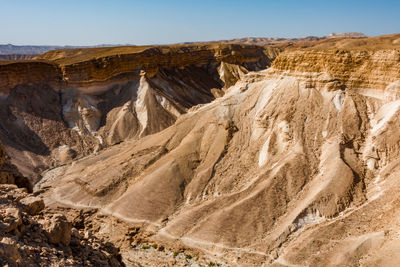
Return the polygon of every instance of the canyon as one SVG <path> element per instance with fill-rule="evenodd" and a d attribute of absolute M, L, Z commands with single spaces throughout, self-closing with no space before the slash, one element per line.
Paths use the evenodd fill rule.
<path fill-rule="evenodd" d="M 74 249 L 61 239 L 49 246 L 48 254 L 31 262 L 56 262 L 61 257 L 49 256 L 62 250 L 69 258 L 62 265 L 192 266 L 391 266 L 400 261 L 397 251 L 400 244 L 399 182 L 400 124 L 400 34 L 379 37 L 347 36 L 264 45 L 222 42 L 155 46 L 82 48 L 53 50 L 28 60 L 0 61 L 0 179 L 3 184 L 0 188 L 16 201 L 2 204 L 0 210 L 16 211 L 27 226 L 30 216 L 43 217 L 37 228 L 43 229 L 42 239 L 52 244 L 51 228 L 55 223 L 66 225 L 65 236 L 73 239 Z M 23 238 L 26 232 L 20 224 L 3 234 L 3 247 L 16 247 L 17 252 L 0 254 L 1 261 L 12 256 L 11 264 L 23 265 L 25 246 L 46 247 Z M 40 208 L 30 214 L 24 199 L 35 197 Z M 4 211 L 4 218 L 18 217 Z M 78 255 L 86 255 L 84 262 L 78 262 Z M 101 248 L 101 254 L 93 253 L 92 249 Z"/>

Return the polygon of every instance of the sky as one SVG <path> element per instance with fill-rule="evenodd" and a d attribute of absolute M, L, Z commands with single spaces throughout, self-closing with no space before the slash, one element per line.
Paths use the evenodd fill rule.
<path fill-rule="evenodd" d="M 366 0 L 362 1 L 350 0 L 318 0 L 253 0 L 240 1 L 236 0 L 140 0 L 107 0 L 0 0 L 0 44 L 31 45 L 85 45 L 108 44 L 132 44 L 136 45 L 153 44 L 165 44 L 189 41 L 206 41 L 246 37 L 284 37 L 323 36 L 333 32 L 361 32 L 373 36 L 400 32 L 400 0 Z"/>

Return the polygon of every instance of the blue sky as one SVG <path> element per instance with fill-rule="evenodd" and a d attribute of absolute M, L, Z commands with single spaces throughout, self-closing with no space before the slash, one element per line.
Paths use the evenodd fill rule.
<path fill-rule="evenodd" d="M 130 0 L 79 0 L 0 0 L 0 44 L 10 43 L 20 45 L 26 44 L 41 45 L 83 45 L 106 44 L 163 44 L 187 41 L 202 41 L 246 37 L 295 37 L 311 35 L 321 36 L 334 32 L 346 32 L 353 31 L 362 32 L 368 35 L 378 35 L 400 32 L 400 0 L 360 1 L 287 0 L 261 1 L 215 0 L 187 1 L 177 0 Z"/>

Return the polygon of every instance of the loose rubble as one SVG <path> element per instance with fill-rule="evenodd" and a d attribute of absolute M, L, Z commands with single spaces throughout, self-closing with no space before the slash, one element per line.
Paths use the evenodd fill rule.
<path fill-rule="evenodd" d="M 0 186 L 0 265 L 5 266 L 108 266 L 123 266 L 119 252 L 119 249 L 109 242 L 105 243 L 99 240 L 94 236 L 88 234 L 82 229 L 76 229 L 67 219 L 64 214 L 54 213 L 46 208 L 43 201 L 40 197 L 29 194 L 25 188 L 18 188 L 14 185 L 4 184 Z"/>

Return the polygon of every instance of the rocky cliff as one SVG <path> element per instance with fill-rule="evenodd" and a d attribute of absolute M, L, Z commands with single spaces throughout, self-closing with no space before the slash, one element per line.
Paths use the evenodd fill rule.
<path fill-rule="evenodd" d="M 25 175 L 35 180 L 39 179 L 37 170 L 42 170 L 52 165 L 58 165 L 130 138 L 139 138 L 162 130 L 174 123 L 179 116 L 195 105 L 209 102 L 216 97 L 224 94 L 223 90 L 236 82 L 245 73 L 251 70 L 258 70 L 268 67 L 277 53 L 266 53 L 262 47 L 243 45 L 200 45 L 145 47 L 124 47 L 60 50 L 49 52 L 32 61 L 4 62 L 0 65 L 0 116 L 3 118 L 0 123 L 0 138 L 6 146 L 14 162 Z"/>
<path fill-rule="evenodd" d="M 45 83 L 50 85 L 54 87 L 58 86 L 62 80 L 61 72 L 57 65 L 48 62 L 40 61 L 5 61 L 0 63 L 0 97 L 4 97 L 8 95 L 13 88 L 19 85 L 30 85 L 40 83 Z"/>
<path fill-rule="evenodd" d="M 399 91 L 396 83 L 400 78 L 399 67 L 400 51 L 395 49 L 387 50 L 370 51 L 366 50 L 338 50 L 294 50 L 286 53 L 282 53 L 274 62 L 273 67 L 277 74 L 293 75 L 307 83 L 307 86 L 321 88 L 330 82 L 339 82 L 344 86 L 350 88 L 355 91 L 372 92 L 382 93 L 392 91 L 395 93 Z"/>
<path fill-rule="evenodd" d="M 150 77 L 154 75 L 159 68 L 169 69 L 178 67 L 183 68 L 189 65 L 214 67 L 221 62 L 242 65 L 248 69 L 253 70 L 262 69 L 271 64 L 271 59 L 264 54 L 263 49 L 257 46 L 228 44 L 214 44 L 210 45 L 163 46 L 156 47 L 94 48 L 88 55 L 86 51 L 77 49 L 71 50 L 55 50 L 37 57 L 37 59 L 43 59 L 52 60 L 60 64 L 65 78 L 69 83 L 86 84 L 101 82 L 123 74 L 130 74 L 137 75 L 139 70 L 144 70 Z"/>

